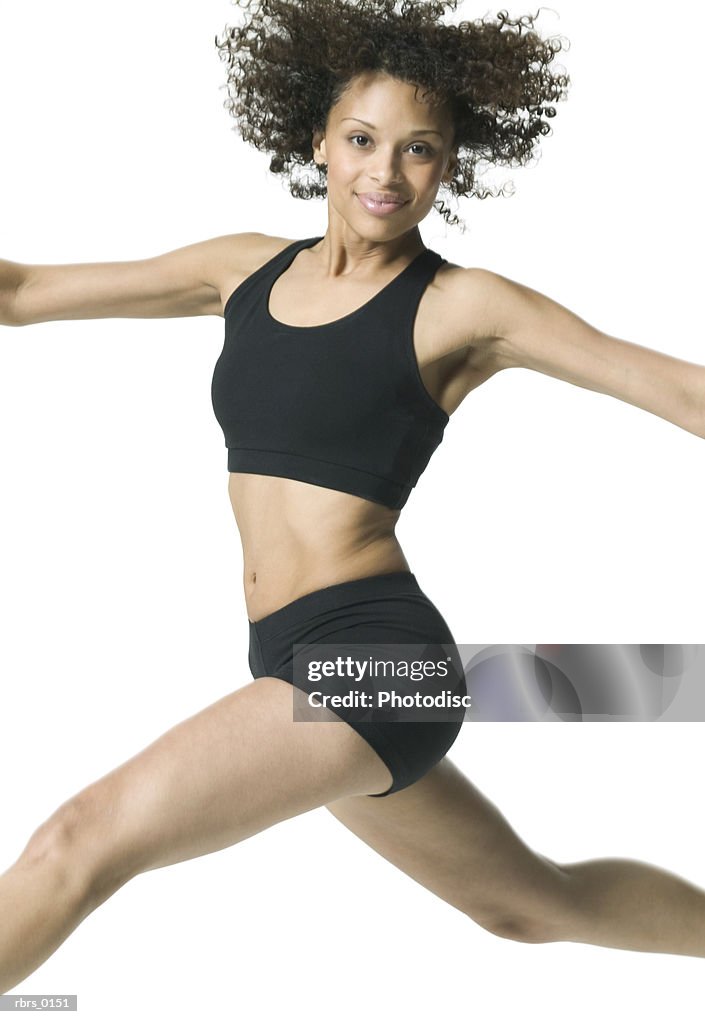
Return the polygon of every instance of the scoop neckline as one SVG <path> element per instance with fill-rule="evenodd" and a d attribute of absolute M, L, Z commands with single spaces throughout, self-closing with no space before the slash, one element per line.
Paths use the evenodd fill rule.
<path fill-rule="evenodd" d="M 275 284 L 291 265 L 300 251 L 307 248 L 312 248 L 317 242 L 322 240 L 324 236 L 319 236 L 296 246 L 292 254 L 278 274 L 271 280 L 265 292 L 264 299 L 264 312 L 267 319 L 274 327 L 294 332 L 305 331 L 315 331 L 332 328 L 347 322 L 361 314 L 407 272 L 423 256 L 432 250 L 425 246 L 406 266 L 376 293 L 361 306 L 347 314 L 329 322 L 307 326 L 287 324 L 275 318 L 271 313 L 269 307 L 270 295 Z"/>

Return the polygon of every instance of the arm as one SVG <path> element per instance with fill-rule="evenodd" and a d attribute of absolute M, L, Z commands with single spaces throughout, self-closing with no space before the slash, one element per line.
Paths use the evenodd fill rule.
<path fill-rule="evenodd" d="M 489 271 L 473 268 L 468 271 L 465 311 L 478 332 L 490 340 L 491 358 L 496 369 L 519 367 L 531 369 L 622 400 L 663 418 L 701 437 L 705 437 L 705 367 L 609 335 L 597 329 L 563 306 L 535 290 Z"/>
<path fill-rule="evenodd" d="M 147 318 L 222 315 L 221 293 L 241 271 L 246 276 L 252 252 L 260 236 L 245 233 L 222 236 L 190 245 L 150 258 L 132 261 L 49 265 L 31 265 L 0 259 L 0 324 L 19 326 L 49 321 L 119 317 Z"/>

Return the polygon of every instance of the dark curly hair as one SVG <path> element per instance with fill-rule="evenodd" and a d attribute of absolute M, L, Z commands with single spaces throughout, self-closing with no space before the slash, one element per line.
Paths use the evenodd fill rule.
<path fill-rule="evenodd" d="M 513 20 L 501 10 L 495 20 L 481 19 L 445 25 L 441 20 L 447 9 L 456 10 L 457 0 L 232 0 L 248 14 L 243 26 L 227 27 L 214 44 L 228 67 L 226 107 L 235 118 L 243 140 L 272 155 L 269 171 L 285 176 L 295 198 L 326 197 L 326 168 L 313 161 L 312 133 L 325 128 L 329 111 L 358 73 L 378 70 L 422 89 L 425 101 L 450 107 L 455 129 L 453 144 L 458 158 L 451 180 L 441 186 L 454 196 L 505 196 L 504 187 L 496 194 L 476 181 L 479 163 L 521 165 L 529 162 L 540 136 L 552 132 L 546 119 L 556 116 L 552 102 L 565 98 L 570 76 L 549 69 L 554 57 L 568 43 L 560 37 L 543 38 L 533 29 L 538 13 Z M 464 224 L 439 198 L 433 205 L 449 224 Z"/>

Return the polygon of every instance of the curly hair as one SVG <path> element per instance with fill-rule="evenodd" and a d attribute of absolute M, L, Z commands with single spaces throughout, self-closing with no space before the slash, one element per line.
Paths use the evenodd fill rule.
<path fill-rule="evenodd" d="M 547 120 L 557 113 L 551 104 L 564 98 L 571 80 L 564 69 L 552 70 L 550 64 L 567 42 L 559 37 L 543 38 L 533 29 L 538 13 L 512 20 L 503 9 L 494 20 L 486 18 L 449 25 L 441 21 L 447 9 L 456 10 L 457 0 L 232 0 L 248 12 L 244 25 L 225 28 L 222 38 L 214 38 L 219 56 L 228 66 L 226 109 L 235 117 L 242 139 L 271 154 L 270 172 L 287 177 L 291 195 L 305 199 L 327 196 L 326 169 L 313 161 L 312 133 L 325 128 L 329 111 L 358 73 L 380 71 L 422 89 L 426 102 L 450 106 L 457 160 L 451 179 L 440 186 L 456 197 L 505 195 L 503 186 L 497 194 L 477 181 L 479 163 L 517 165 L 528 163 L 540 137 L 552 132 Z M 449 224 L 465 225 L 438 197 L 433 206 Z"/>

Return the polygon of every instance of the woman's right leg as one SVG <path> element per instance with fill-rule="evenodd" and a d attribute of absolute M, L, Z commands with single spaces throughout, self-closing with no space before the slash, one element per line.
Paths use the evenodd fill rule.
<path fill-rule="evenodd" d="M 8 991 L 29 975 L 57 949 L 83 919 L 136 874 L 223 849 L 288 818 L 348 795 L 384 792 L 391 784 L 391 773 L 373 749 L 346 723 L 329 712 L 321 712 L 321 721 L 293 721 L 292 685 L 275 677 L 262 677 L 226 696 L 169 730 L 139 753 L 68 800 L 35 831 L 17 860 L 0 878 L 0 994 Z"/>

